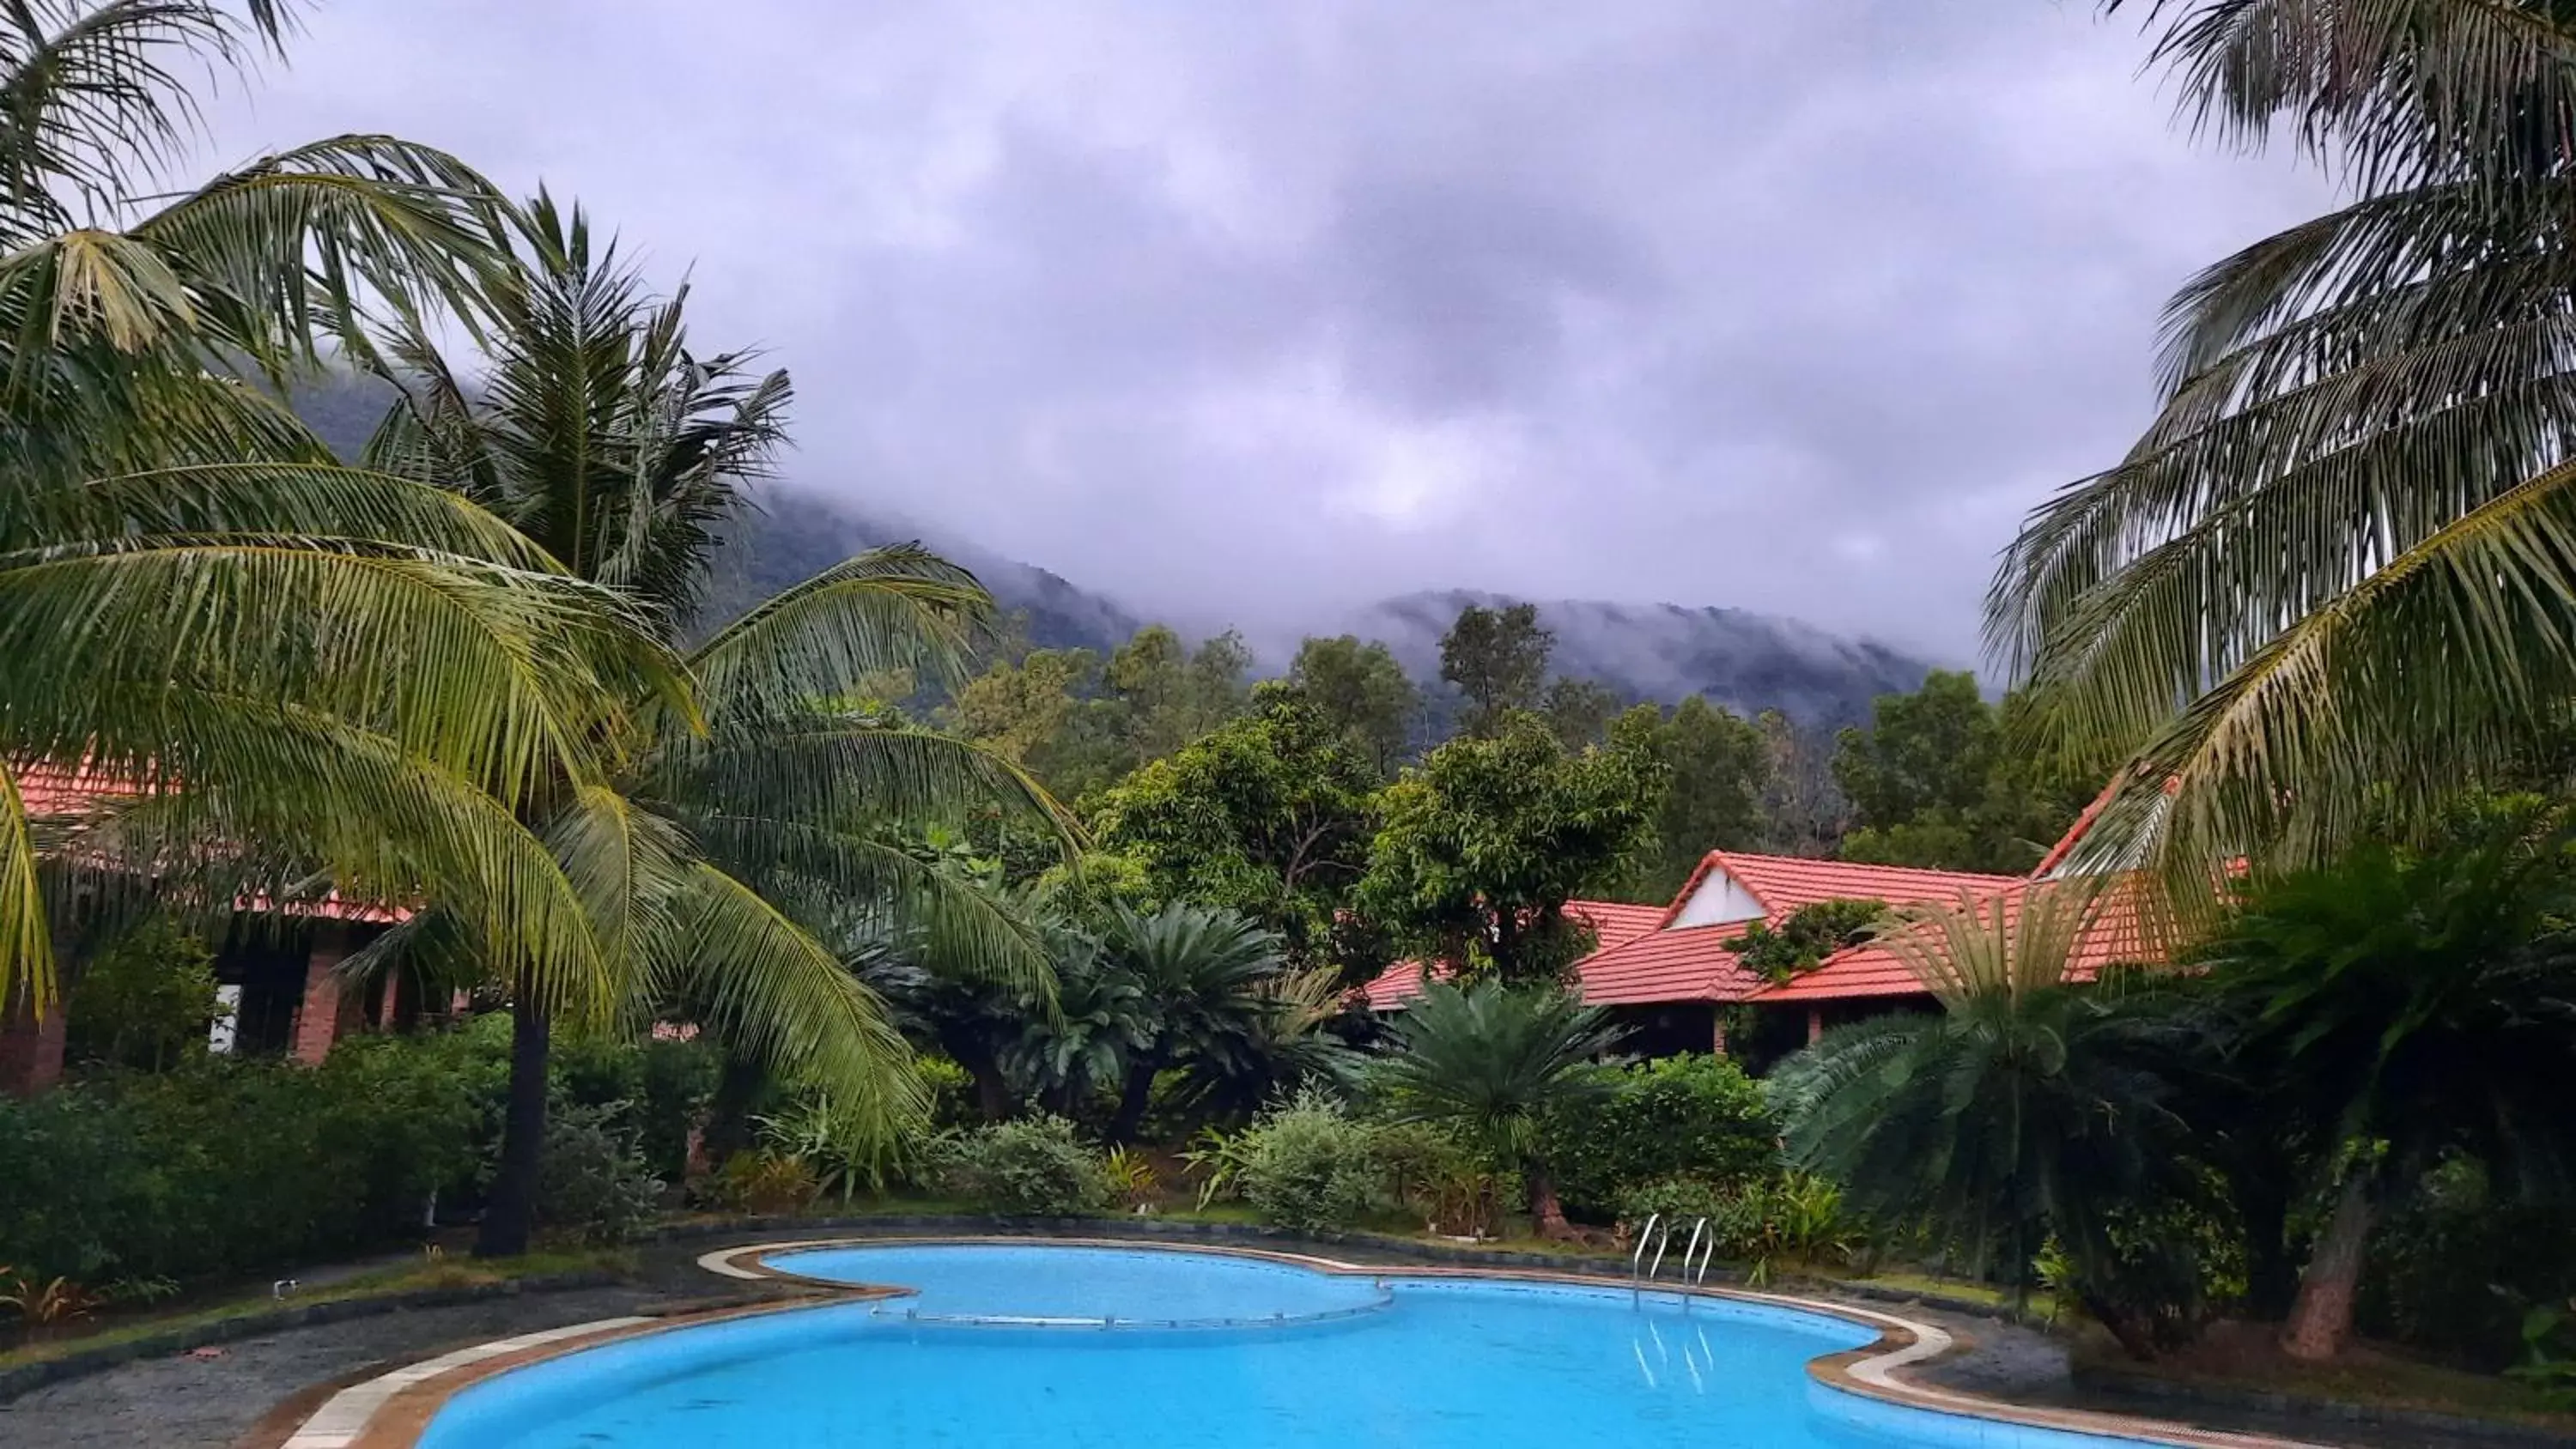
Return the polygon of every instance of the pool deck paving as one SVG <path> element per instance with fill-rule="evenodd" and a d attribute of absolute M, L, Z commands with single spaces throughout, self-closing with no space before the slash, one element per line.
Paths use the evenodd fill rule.
<path fill-rule="evenodd" d="M 733 1289 L 738 1310 L 744 1283 L 708 1273 L 703 1263 L 750 1245 L 784 1236 L 749 1232 L 714 1254 L 706 1242 L 650 1250 L 632 1283 L 498 1298 L 283 1330 L 226 1344 L 218 1351 L 141 1360 L 42 1387 L 0 1406 L 0 1449 L 164 1449 L 332 1449 L 408 1439 L 408 1435 L 359 1434 L 369 1416 L 421 1421 L 445 1393 L 477 1376 L 555 1351 L 552 1332 L 574 1328 L 562 1347 L 656 1327 L 661 1315 L 694 1316 L 711 1308 L 710 1295 Z M 1907 1394 L 1960 1395 L 2023 1406 L 2038 1423 L 2090 1412 L 2194 1422 L 2200 1444 L 2294 1442 L 2382 1449 L 2450 1442 L 2407 1427 L 2328 1422 L 2244 1409 L 2119 1399 L 2075 1389 L 2063 1341 L 2030 1329 L 1937 1308 L 1842 1300 L 1835 1305 L 1855 1313 L 1919 1324 L 1949 1341 L 1946 1354 L 1898 1369 L 1886 1389 Z M 1826 1361 L 1822 1375 L 1865 1394 L 1883 1374 Z M 1871 1349 L 1836 1358 L 1866 1360 Z M 1225 1250 L 1216 1243 L 1172 1244 Z"/>

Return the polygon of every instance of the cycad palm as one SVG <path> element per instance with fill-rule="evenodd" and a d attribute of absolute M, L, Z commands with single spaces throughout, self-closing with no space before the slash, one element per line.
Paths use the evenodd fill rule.
<path fill-rule="evenodd" d="M 2557 0 L 2214 0 L 2149 6 L 2197 119 L 2241 140 L 2288 128 L 2352 185 L 2350 206 L 2250 246 L 2189 282 L 2166 315 L 2161 415 L 2118 467 L 2078 483 L 2034 513 L 2000 569 L 1988 604 L 1991 638 L 2045 686 L 2079 732 L 2138 749 L 2139 763 L 2090 847 L 2155 846 L 2187 873 L 2247 849 L 2310 860 L 2388 820 L 2428 826 L 2462 786 L 2493 777 L 2548 746 L 2576 689 L 2576 165 L 2576 12 Z"/>
<path fill-rule="evenodd" d="M 1149 916 L 1121 908 L 1114 917 L 1105 947 L 1138 988 L 1149 1034 L 1125 1063 L 1119 1106 L 1109 1132 L 1113 1142 L 1130 1142 L 1142 1124 L 1156 1075 L 1168 1067 L 1187 1062 L 1203 1084 L 1224 1082 L 1255 1069 L 1255 1054 L 1264 1041 L 1265 1020 L 1277 1007 L 1266 991 L 1283 970 L 1283 938 L 1236 912 L 1177 904 Z"/>
<path fill-rule="evenodd" d="M 869 677 L 903 669 L 953 677 L 991 605 L 972 577 L 913 547 L 863 554 L 788 589 L 684 651 L 691 701 L 637 699 L 632 726 L 608 739 L 618 767 L 606 782 L 548 793 L 535 810 L 638 1010 L 683 1003 L 729 1042 L 829 1086 L 836 1102 L 890 1130 L 920 1107 L 902 1041 L 878 1000 L 814 933 L 873 915 L 899 917 L 930 933 L 948 958 L 1027 983 L 1045 979 L 1037 942 L 986 895 L 926 865 L 903 846 L 900 831 L 999 797 L 1054 815 L 1042 790 L 999 758 L 848 701 Z M 791 392 L 785 373 L 752 374 L 738 354 L 700 358 L 686 349 L 682 295 L 652 300 L 609 245 L 595 250 L 585 221 L 542 198 L 510 223 L 520 266 L 494 293 L 489 369 L 469 387 L 418 328 L 388 334 L 380 365 L 405 394 L 366 449 L 370 465 L 424 479 L 449 479 L 581 575 L 624 596 L 675 644 L 692 620 L 723 524 L 747 507 L 743 486 L 766 475 Z M 545 1014 L 523 1008 L 514 1107 L 485 1250 L 514 1252 L 523 1242 L 544 1094 Z"/>
<path fill-rule="evenodd" d="M 1466 987 L 1438 981 L 1409 1003 L 1391 1027 L 1395 1050 L 1382 1069 L 1381 1080 L 1400 1118 L 1446 1125 L 1523 1173 L 1532 1213 L 1544 1234 L 1561 1234 L 1567 1225 L 1541 1146 L 1541 1127 L 1552 1116 L 1606 1097 L 1612 1086 L 1591 1064 L 1614 1047 L 1623 1034 L 1599 1007 L 1585 1007 L 1572 995 L 1550 986 L 1509 987 L 1492 981 Z"/>
<path fill-rule="evenodd" d="M 173 198 L 165 169 L 194 134 L 195 106 L 177 77 L 199 64 L 232 69 L 281 33 L 278 6 L 255 4 L 245 18 L 197 0 L 30 1 L 0 9 L 0 458 L 10 475 L 0 502 L 0 719 L 0 1006 L 15 990 L 42 1005 L 53 989 L 35 832 L 11 774 L 34 766 L 91 771 L 151 797 L 87 825 L 74 861 L 141 858 L 163 874 L 204 866 L 207 899 L 316 873 L 379 899 L 435 892 L 555 997 L 595 996 L 601 966 L 566 880 L 512 808 L 544 779 L 597 779 L 596 741 L 663 660 L 604 593 L 573 580 L 506 526 L 453 494 L 343 467 L 244 370 L 287 382 L 369 306 L 389 316 L 471 301 L 496 259 L 482 236 L 489 189 L 453 158 L 386 137 L 346 136 L 266 157 Z"/>
<path fill-rule="evenodd" d="M 1769 1086 L 1792 1163 L 1840 1182 L 1853 1209 L 1886 1223 L 1918 1223 L 2000 1269 L 2018 1293 L 2027 1293 L 2035 1254 L 2052 1231 L 2064 1242 L 2085 1284 L 2103 1284 L 2118 1255 L 2109 1236 L 2115 1211 L 2195 1190 L 2174 1149 L 2181 1126 L 2157 1067 L 2189 1032 L 2184 1018 L 2066 980 L 2067 965 L 2090 909 L 2085 894 L 2043 886 L 2021 896 L 1905 908 L 1881 935 L 1942 1004 L 1938 1014 L 1884 1016 L 1834 1030 L 1775 1070 Z M 2144 1349 L 2142 1333 L 2117 1307 L 2097 1300 L 2101 1318 L 2134 1347 Z"/>
<path fill-rule="evenodd" d="M 2565 1111 L 2567 1073 L 2576 1065 L 2576 934 L 2566 925 L 2576 904 L 2576 870 L 2567 823 L 2556 813 L 2506 806 L 2462 822 L 2440 849 L 2414 853 L 2366 845 L 2327 866 L 2256 884 L 2222 930 L 2196 954 L 2215 988 L 2239 1007 L 2236 1062 L 2250 1085 L 2268 1094 L 2307 1128 L 2307 1161 L 2333 1199 L 2292 1304 L 2284 1342 L 2295 1356 L 2329 1357 L 2348 1340 L 2367 1245 L 2379 1214 L 2455 1152 L 2484 1163 L 2498 1189 L 2561 1200 L 2576 1177 L 2576 1136 Z M 2275 1162 L 2297 1161 L 2296 1143 L 2274 1142 Z"/>

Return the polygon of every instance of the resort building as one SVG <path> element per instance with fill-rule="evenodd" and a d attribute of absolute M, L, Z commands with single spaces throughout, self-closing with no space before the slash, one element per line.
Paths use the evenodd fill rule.
<path fill-rule="evenodd" d="M 230 1019 L 217 1024 L 211 1043 L 218 1049 L 248 1054 L 287 1055 L 310 1064 L 322 1061 L 337 1038 L 353 1030 L 390 1027 L 419 1017 L 421 994 L 393 975 L 355 984 L 337 969 L 347 956 L 400 919 L 400 913 L 331 896 L 309 901 L 238 903 L 214 947 L 219 996 L 231 1009 Z M 77 947 L 60 952 L 64 992 L 40 1015 L 22 981 L 0 1005 L 0 1092 L 27 1096 L 59 1081 L 65 1062 L 68 990 L 78 970 Z M 69 819 L 99 796 L 121 793 L 113 783 L 65 770 L 29 769 L 15 777 L 29 817 L 40 825 Z"/>
<path fill-rule="evenodd" d="M 2102 807 L 2097 799 L 2026 878 L 1712 850 L 1672 901 L 1662 906 L 1571 900 L 1566 911 L 1595 930 L 1597 947 L 1574 966 L 1575 983 L 1586 1003 L 1609 1008 L 1629 1030 L 1625 1050 L 1648 1057 L 1711 1050 L 1743 1057 L 1757 1069 L 1814 1039 L 1831 1026 L 1889 1012 L 1933 1010 L 1935 999 L 1905 960 L 1884 944 L 1867 942 L 1843 948 L 1781 981 L 1747 968 L 1734 947 L 1756 924 L 1779 930 L 1800 908 L 1832 900 L 1874 901 L 1890 906 L 1969 900 L 2010 912 L 2030 889 L 2070 873 L 2072 852 Z M 2115 885 L 2087 919 L 2068 968 L 2071 979 L 2090 980 L 2107 966 L 2154 956 L 2135 895 Z M 1421 990 L 1422 964 L 1402 961 L 1368 983 L 1364 993 L 1372 1011 L 1396 1011 Z"/>

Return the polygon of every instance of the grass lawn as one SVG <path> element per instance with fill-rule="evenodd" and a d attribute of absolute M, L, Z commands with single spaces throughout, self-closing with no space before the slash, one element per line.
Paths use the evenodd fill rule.
<path fill-rule="evenodd" d="M 0 1352 L 0 1369 L 56 1359 L 81 1350 L 289 1307 L 386 1296 L 420 1290 L 467 1287 L 591 1270 L 625 1271 L 633 1267 L 633 1254 L 622 1250 L 540 1252 L 519 1258 L 486 1260 L 424 1256 L 419 1262 L 359 1275 L 293 1293 L 281 1302 L 266 1289 L 242 1290 L 186 1306 L 111 1312 L 35 1330 L 36 1336 Z"/>

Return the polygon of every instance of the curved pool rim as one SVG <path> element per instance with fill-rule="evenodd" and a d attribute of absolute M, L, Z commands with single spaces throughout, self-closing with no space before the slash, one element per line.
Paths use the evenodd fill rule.
<path fill-rule="evenodd" d="M 1370 1265 L 1234 1243 L 1025 1234 L 864 1234 L 779 1240 L 710 1251 L 696 1259 L 702 1269 L 727 1279 L 781 1283 L 800 1290 L 797 1297 L 647 1318 L 608 1319 L 498 1340 L 410 1364 L 338 1390 L 309 1415 L 243 1441 L 262 1449 L 413 1449 L 446 1401 L 490 1377 L 611 1343 L 746 1317 L 913 1296 L 912 1287 L 818 1278 L 769 1265 L 767 1256 L 841 1247 L 1055 1246 L 1249 1258 L 1340 1276 L 1518 1282 L 1627 1290 L 1626 1277 L 1507 1266 Z M 2198 1449 L 2325 1449 L 2306 1441 L 2204 1430 L 2168 1421 L 2016 1404 L 1922 1384 L 1897 1375 L 1950 1354 L 1956 1340 L 1942 1328 L 1851 1304 L 1724 1287 L 1667 1285 L 1653 1290 L 1657 1297 L 1723 1300 L 1841 1319 L 1879 1332 L 1875 1342 L 1808 1360 L 1809 1379 L 1820 1389 L 1905 1409 L 2038 1431 L 2097 1437 L 2113 1449 L 2123 1440 Z"/>

